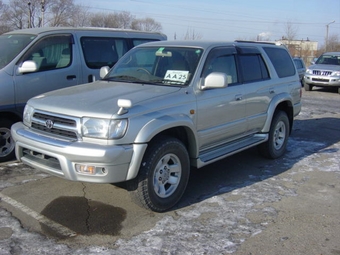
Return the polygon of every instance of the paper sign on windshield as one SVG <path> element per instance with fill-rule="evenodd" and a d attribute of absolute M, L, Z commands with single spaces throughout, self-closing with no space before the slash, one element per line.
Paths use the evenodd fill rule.
<path fill-rule="evenodd" d="M 167 70 L 167 71 L 164 78 L 165 80 L 174 81 L 178 82 L 185 83 L 188 78 L 189 71 L 173 70 Z"/>

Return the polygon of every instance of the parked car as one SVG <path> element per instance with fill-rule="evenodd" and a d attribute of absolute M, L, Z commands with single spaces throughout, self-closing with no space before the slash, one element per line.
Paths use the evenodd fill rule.
<path fill-rule="evenodd" d="M 257 145 L 264 156 L 274 159 L 282 156 L 285 152 L 289 135 L 292 130 L 294 117 L 301 111 L 301 85 L 293 61 L 285 47 L 272 44 L 233 42 L 228 43 L 196 41 L 163 41 L 139 45 L 124 55 L 110 71 L 107 66 L 101 69 L 103 80 L 88 84 L 46 93 L 30 99 L 25 108 L 23 121 L 12 125 L 12 135 L 16 143 L 16 156 L 19 161 L 53 175 L 75 181 L 101 183 L 116 183 L 125 182 L 134 202 L 146 208 L 159 212 L 167 210 L 176 204 L 182 196 L 187 185 L 191 167 L 200 168 L 241 151 Z"/>
<path fill-rule="evenodd" d="M 337 88 L 338 93 L 340 93 L 340 52 L 328 52 L 321 55 L 317 60 L 314 65 L 309 66 L 306 72 L 304 79 L 304 86 L 306 91 L 311 91 L 314 86 L 321 87 L 332 87 Z"/>
<path fill-rule="evenodd" d="M 24 107 L 27 100 L 32 97 L 45 92 L 84 83 L 92 82 L 99 78 L 99 71 L 102 66 L 113 66 L 121 56 L 134 46 L 142 43 L 167 39 L 165 35 L 159 33 L 139 32 L 140 31 L 95 28 L 60 28 L 49 27 L 43 28 L 28 29 L 13 31 L 0 36 L 0 107 L 0 163 L 14 158 L 14 143 L 10 134 L 10 128 L 13 123 L 21 120 Z"/>
<path fill-rule="evenodd" d="M 303 81 L 306 70 L 305 64 L 303 60 L 303 59 L 295 57 L 296 58 L 293 58 L 294 63 L 297 69 L 301 83 L 301 85 L 303 85 Z"/>

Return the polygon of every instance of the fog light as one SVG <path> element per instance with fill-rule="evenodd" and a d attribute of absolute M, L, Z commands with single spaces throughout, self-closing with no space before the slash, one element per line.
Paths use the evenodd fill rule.
<path fill-rule="evenodd" d="M 87 165 L 75 164 L 76 171 L 80 173 L 87 174 L 95 175 L 96 173 L 96 168 L 95 166 Z"/>

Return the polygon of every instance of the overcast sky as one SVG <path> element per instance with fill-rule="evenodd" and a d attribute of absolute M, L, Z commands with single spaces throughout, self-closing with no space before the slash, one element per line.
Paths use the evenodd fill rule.
<path fill-rule="evenodd" d="M 188 30 L 200 35 L 202 39 L 223 40 L 233 40 L 238 39 L 253 40 L 259 37 L 263 40 L 268 39 L 273 40 L 277 40 L 287 33 L 285 31 L 289 21 L 297 31 L 297 39 L 309 39 L 323 44 L 326 34 L 326 25 L 333 21 L 336 22 L 329 25 L 329 35 L 337 34 L 340 38 L 340 0 L 286 0 L 282 1 L 264 0 L 180 0 L 163 1 L 159 0 L 74 0 L 79 4 L 86 6 L 92 11 L 99 12 L 114 11 L 118 12 L 123 11 L 127 11 L 138 18 L 150 17 L 161 23 L 163 30 L 162 32 L 167 35 L 169 40 L 173 40 L 176 33 L 177 39 L 182 39 Z"/>

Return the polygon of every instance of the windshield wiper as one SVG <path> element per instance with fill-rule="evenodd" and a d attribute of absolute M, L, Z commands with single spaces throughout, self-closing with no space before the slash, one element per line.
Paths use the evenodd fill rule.
<path fill-rule="evenodd" d="M 114 76 L 105 78 L 102 80 L 113 81 L 125 82 L 132 83 L 145 83 L 145 81 L 144 81 L 132 76 L 122 75 L 118 76 Z"/>
<path fill-rule="evenodd" d="M 179 81 L 174 81 L 166 79 L 159 79 L 157 80 L 151 80 L 150 83 L 165 85 L 174 85 L 181 86 L 186 84 L 186 83 Z"/>

